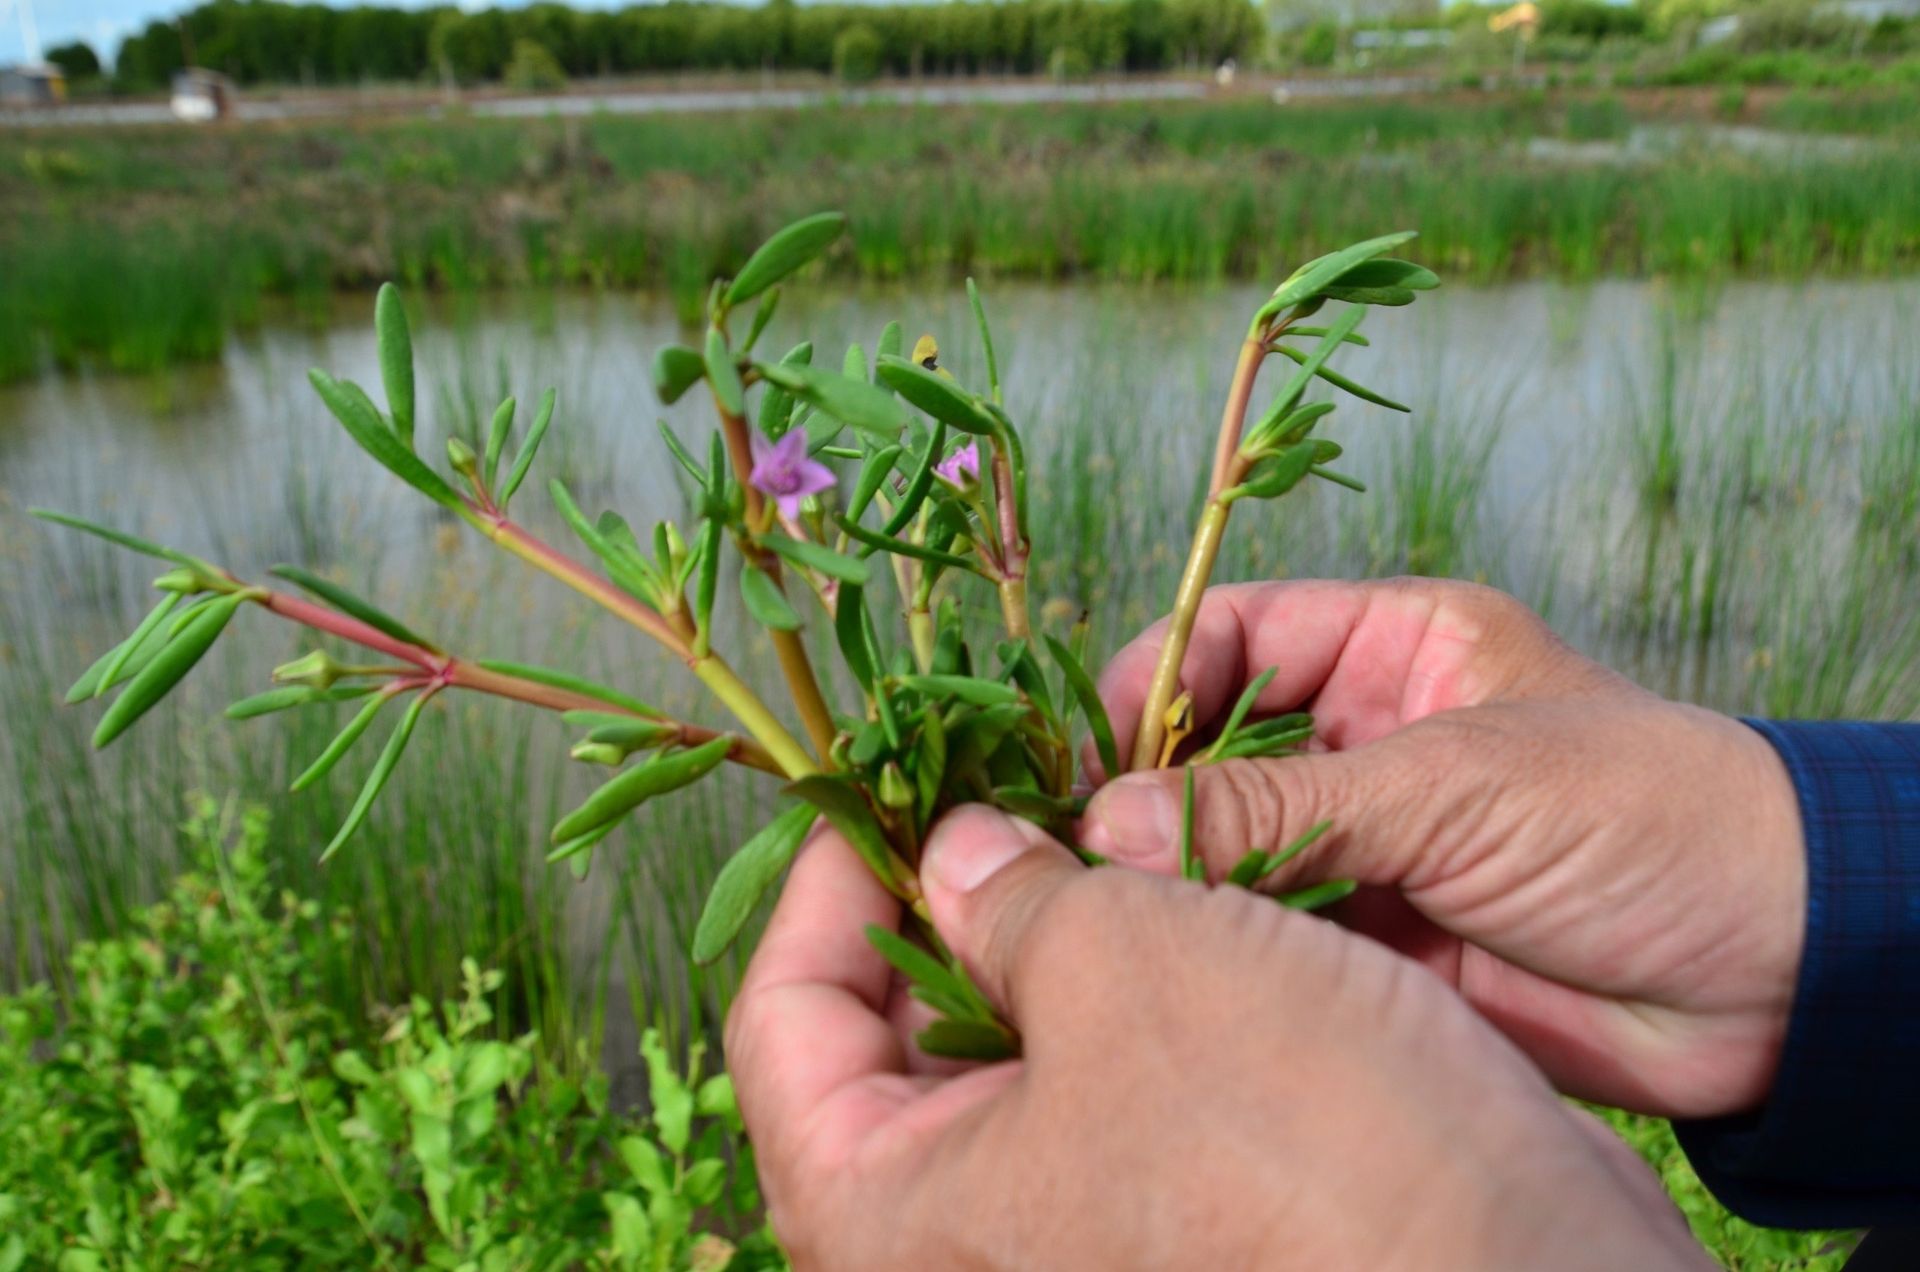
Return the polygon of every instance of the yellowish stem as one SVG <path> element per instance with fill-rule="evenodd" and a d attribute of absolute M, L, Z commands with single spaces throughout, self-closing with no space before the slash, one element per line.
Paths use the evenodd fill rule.
<path fill-rule="evenodd" d="M 1135 770 L 1154 767 L 1159 759 L 1165 734 L 1165 714 L 1179 691 L 1180 670 L 1202 600 L 1216 561 L 1228 518 L 1228 505 L 1210 498 L 1201 517 L 1179 587 L 1169 627 L 1142 712 L 1129 767 Z"/>
<path fill-rule="evenodd" d="M 819 772 L 818 766 L 802 745 L 771 712 L 761 700 L 718 655 L 709 654 L 690 662 L 693 672 L 733 713 L 753 736 L 763 745 L 788 777 L 795 779 Z"/>

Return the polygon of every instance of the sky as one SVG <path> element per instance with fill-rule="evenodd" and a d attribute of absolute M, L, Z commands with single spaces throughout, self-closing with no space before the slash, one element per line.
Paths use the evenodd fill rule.
<path fill-rule="evenodd" d="M 27 56 L 26 34 L 36 28 L 42 50 L 78 39 L 87 41 L 104 60 L 110 59 L 124 37 L 154 21 L 192 8 L 199 0 L 0 0 L 0 65 L 22 60 Z M 450 0 L 323 0 L 337 7 L 370 2 L 398 7 L 421 8 Z M 454 0 L 468 8 L 515 5 L 525 0 Z M 632 0 L 570 0 L 577 7 L 614 7 Z"/>

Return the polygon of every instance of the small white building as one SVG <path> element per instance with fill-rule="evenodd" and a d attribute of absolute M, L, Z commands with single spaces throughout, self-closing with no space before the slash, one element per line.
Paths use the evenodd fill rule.
<path fill-rule="evenodd" d="M 234 84 L 225 75 L 199 68 L 188 68 L 175 74 L 172 81 L 171 110 L 176 117 L 186 122 L 208 122 L 229 117 L 233 112 L 235 104 Z"/>

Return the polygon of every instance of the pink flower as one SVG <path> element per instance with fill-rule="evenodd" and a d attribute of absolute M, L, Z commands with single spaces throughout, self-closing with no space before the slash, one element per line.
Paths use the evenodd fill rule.
<path fill-rule="evenodd" d="M 776 442 L 768 443 L 756 432 L 750 438 L 754 464 L 748 479 L 752 486 L 775 500 L 782 515 L 791 521 L 799 517 L 802 498 L 836 487 L 836 477 L 830 468 L 808 457 L 807 436 L 804 429 L 794 428 Z"/>
<path fill-rule="evenodd" d="M 980 474 L 980 461 L 977 443 L 969 441 L 934 466 L 935 475 L 948 484 L 958 489 L 964 490 L 979 483 Z"/>

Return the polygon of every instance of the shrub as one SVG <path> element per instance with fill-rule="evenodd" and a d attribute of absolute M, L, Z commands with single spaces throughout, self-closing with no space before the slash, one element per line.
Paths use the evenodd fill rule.
<path fill-rule="evenodd" d="M 848 27 L 835 38 L 833 46 L 833 68 L 835 76 L 845 84 L 863 84 L 875 80 L 880 73 L 881 45 L 879 37 L 871 27 L 861 24 Z"/>
<path fill-rule="evenodd" d="M 537 1071 L 531 1038 L 493 1038 L 489 1003 L 502 978 L 464 961 L 465 994 L 438 1007 L 418 999 L 389 1014 L 377 1036 L 321 1007 L 303 969 L 324 962 L 327 947 L 354 939 L 350 925 L 269 886 L 263 815 L 201 803 L 189 826 L 196 865 L 121 938 L 78 947 L 63 1000 L 44 984 L 0 1002 L 0 1269 L 47 1267 L 76 1272 L 112 1267 L 567 1267 L 755 1269 L 783 1266 L 771 1239 L 758 1229 L 756 1184 L 727 1078 L 689 1085 L 651 1032 L 643 1043 L 655 1112 L 647 1118 L 610 1111 L 604 1076 L 579 1080 Z M 705 1227 L 750 1233 L 737 1245 Z"/>
<path fill-rule="evenodd" d="M 508 87 L 524 91 L 550 91 L 565 87 L 566 77 L 559 62 L 544 46 L 531 39 L 522 38 L 514 42 L 512 54 L 502 78 Z"/>

